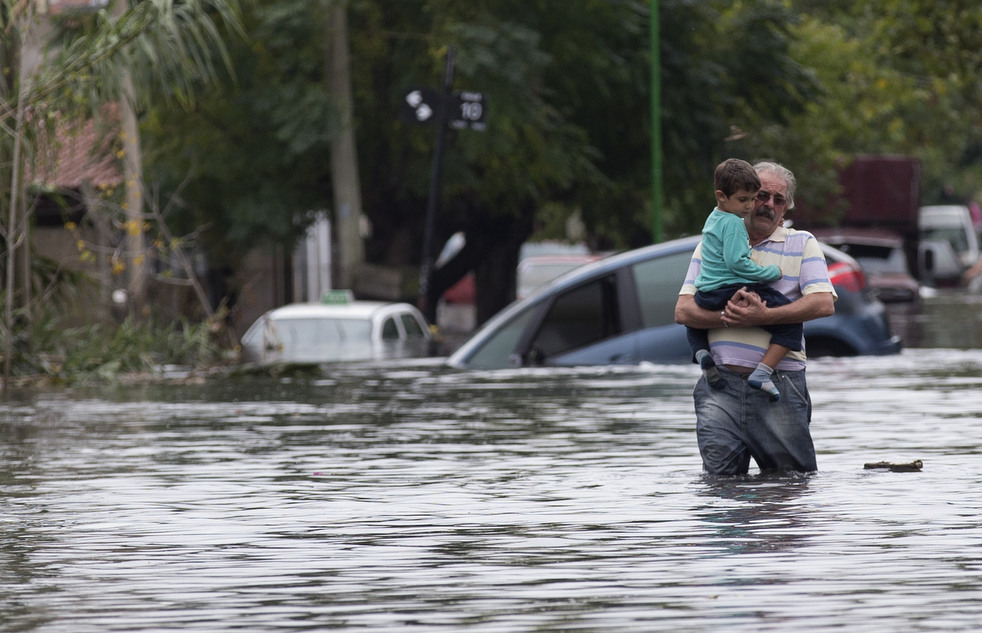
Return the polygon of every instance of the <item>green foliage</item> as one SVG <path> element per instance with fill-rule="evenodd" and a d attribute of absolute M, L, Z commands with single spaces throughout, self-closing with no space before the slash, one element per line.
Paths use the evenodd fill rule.
<path fill-rule="evenodd" d="M 229 51 L 236 75 L 225 77 L 219 88 L 199 91 L 191 108 L 161 102 L 143 119 L 146 161 L 153 179 L 160 182 L 164 191 L 180 191 L 183 207 L 176 209 L 170 220 L 177 232 L 188 232 L 203 226 L 212 228 L 203 234 L 213 265 L 235 267 L 240 255 L 259 245 L 292 244 L 305 227 L 296 219 L 309 210 L 327 208 L 331 199 L 328 184 L 330 134 L 341 126 L 323 80 L 323 19 L 304 2 L 266 2 L 247 5 L 243 18 L 247 39 L 229 39 Z"/>
<path fill-rule="evenodd" d="M 624 248 L 650 242 L 651 159 L 649 2 L 638 0 L 565 3 L 561 10 L 546 0 L 405 0 L 352 0 L 347 2 L 356 128 L 364 210 L 374 230 L 365 248 L 370 261 L 396 264 L 416 263 L 434 153 L 434 128 L 399 121 L 398 108 L 407 86 L 441 87 L 448 48 L 456 50 L 454 88 L 481 91 L 490 99 L 487 132 L 450 132 L 444 158 L 435 245 L 459 230 L 467 233 L 471 268 L 495 259 L 499 278 L 508 274 L 507 254 L 538 228 L 555 233 L 571 215 L 581 217 L 596 247 Z M 800 175 L 799 200 L 824 200 L 837 186 L 837 170 L 855 154 L 908 153 L 921 158 L 927 191 L 949 184 L 968 191 L 982 155 L 979 70 L 982 65 L 982 10 L 968 0 L 876 0 L 872 2 L 764 0 L 752 2 L 661 0 L 659 36 L 666 237 L 698 231 L 713 201 L 710 186 L 714 165 L 726 156 L 778 160 Z M 263 0 L 243 10 L 248 39 L 230 44 L 236 79 L 223 82 L 220 92 L 197 92 L 192 110 L 156 106 L 143 121 L 155 141 L 149 157 L 162 180 L 175 190 L 184 181 L 183 232 L 210 223 L 213 260 L 233 264 L 236 255 L 265 241 L 289 248 L 303 228 L 306 211 L 331 207 L 329 144 L 342 122 L 324 85 L 324 12 L 329 2 Z"/>
<path fill-rule="evenodd" d="M 713 169 L 722 158 L 737 157 L 752 161 L 766 157 L 792 166 L 792 159 L 799 154 L 774 146 L 766 132 L 771 129 L 786 130 L 788 123 L 802 112 L 807 103 L 818 98 L 820 88 L 812 71 L 793 56 L 793 31 L 798 18 L 783 1 L 690 3 L 682 1 L 662 6 L 662 128 L 664 137 L 666 228 L 668 236 L 697 232 L 714 202 L 711 187 Z"/>
<path fill-rule="evenodd" d="M 109 382 L 120 380 L 125 374 L 160 375 L 166 365 L 179 365 L 190 369 L 208 367 L 222 361 L 224 352 L 207 323 L 174 322 L 163 324 L 126 318 L 121 324 L 96 323 L 80 327 L 66 328 L 56 312 L 50 311 L 15 330 L 17 334 L 13 345 L 12 372 L 13 377 L 45 377 L 50 381 L 65 383 Z"/>
<path fill-rule="evenodd" d="M 64 27 L 53 34 L 53 46 L 46 51 L 46 59 L 30 83 L 30 103 L 43 104 L 52 109 L 95 112 L 104 102 L 118 100 L 125 92 L 125 81 L 132 81 L 137 102 L 145 106 L 152 95 L 166 95 L 186 104 L 192 103 L 196 87 L 201 83 L 213 82 L 228 62 L 220 34 L 220 27 L 235 30 L 239 20 L 240 2 L 225 0 L 144 0 L 130 3 L 125 11 L 111 11 L 112 7 L 85 15 L 72 15 L 60 23 Z"/>
<path fill-rule="evenodd" d="M 826 91 L 823 99 L 809 106 L 808 114 L 788 125 L 789 145 L 821 150 L 826 157 L 844 159 L 855 154 L 896 153 L 919 157 L 922 167 L 922 203 L 936 202 L 944 192 L 954 190 L 963 200 L 980 194 L 977 175 L 982 157 L 982 85 L 977 80 L 982 68 L 982 6 L 971 0 L 876 0 L 862 3 L 830 2 L 799 2 L 798 13 L 806 18 L 796 36 L 799 60 L 817 72 Z"/>

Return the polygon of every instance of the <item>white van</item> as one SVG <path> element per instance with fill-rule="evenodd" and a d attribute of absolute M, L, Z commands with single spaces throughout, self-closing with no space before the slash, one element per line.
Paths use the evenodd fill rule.
<path fill-rule="evenodd" d="M 979 238 L 972 221 L 968 207 L 960 205 L 933 205 L 920 208 L 918 217 L 919 239 L 919 264 L 922 282 L 956 283 L 963 271 L 976 263 L 980 256 Z"/>

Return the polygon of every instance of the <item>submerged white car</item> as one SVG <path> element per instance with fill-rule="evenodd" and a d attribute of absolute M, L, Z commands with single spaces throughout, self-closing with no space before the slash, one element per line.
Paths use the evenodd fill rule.
<path fill-rule="evenodd" d="M 251 325 L 241 340 L 242 361 L 265 365 L 284 363 L 313 364 L 352 361 L 367 361 L 422 357 L 430 355 L 431 334 L 425 319 L 418 309 L 410 304 L 374 301 L 343 301 L 339 303 L 298 303 L 286 305 L 267 312 Z"/>

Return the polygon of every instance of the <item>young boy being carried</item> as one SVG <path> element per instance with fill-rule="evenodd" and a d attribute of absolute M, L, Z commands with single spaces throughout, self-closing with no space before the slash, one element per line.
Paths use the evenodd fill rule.
<path fill-rule="evenodd" d="M 702 232 L 702 262 L 700 272 L 695 281 L 697 289 L 694 299 L 696 304 L 707 310 L 722 311 L 735 292 L 744 287 L 757 294 L 766 305 L 771 307 L 789 304 L 787 297 L 764 283 L 779 280 L 783 273 L 774 265 L 763 267 L 752 261 L 748 233 L 743 219 L 753 211 L 756 194 L 760 187 L 760 181 L 753 167 L 745 161 L 731 158 L 719 163 L 715 172 L 715 194 L 717 205 L 707 219 Z M 748 378 L 748 384 L 767 393 L 772 401 L 780 400 L 780 393 L 772 380 L 773 369 L 789 350 L 802 350 L 802 324 L 778 324 L 763 327 L 771 334 L 771 341 L 762 360 Z M 687 328 L 687 335 L 695 359 L 700 365 L 708 383 L 719 390 L 725 386 L 711 355 L 707 330 Z"/>

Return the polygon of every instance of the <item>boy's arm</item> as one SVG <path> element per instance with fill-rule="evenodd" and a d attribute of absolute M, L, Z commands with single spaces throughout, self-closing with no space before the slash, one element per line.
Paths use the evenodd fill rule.
<path fill-rule="evenodd" d="M 753 261 L 750 256 L 751 250 L 747 241 L 746 232 L 742 225 L 731 224 L 727 227 L 722 242 L 723 257 L 727 268 L 735 275 L 742 279 L 750 281 L 767 282 L 775 281 L 781 278 L 782 273 L 779 267 L 775 265 L 762 266 Z"/>

